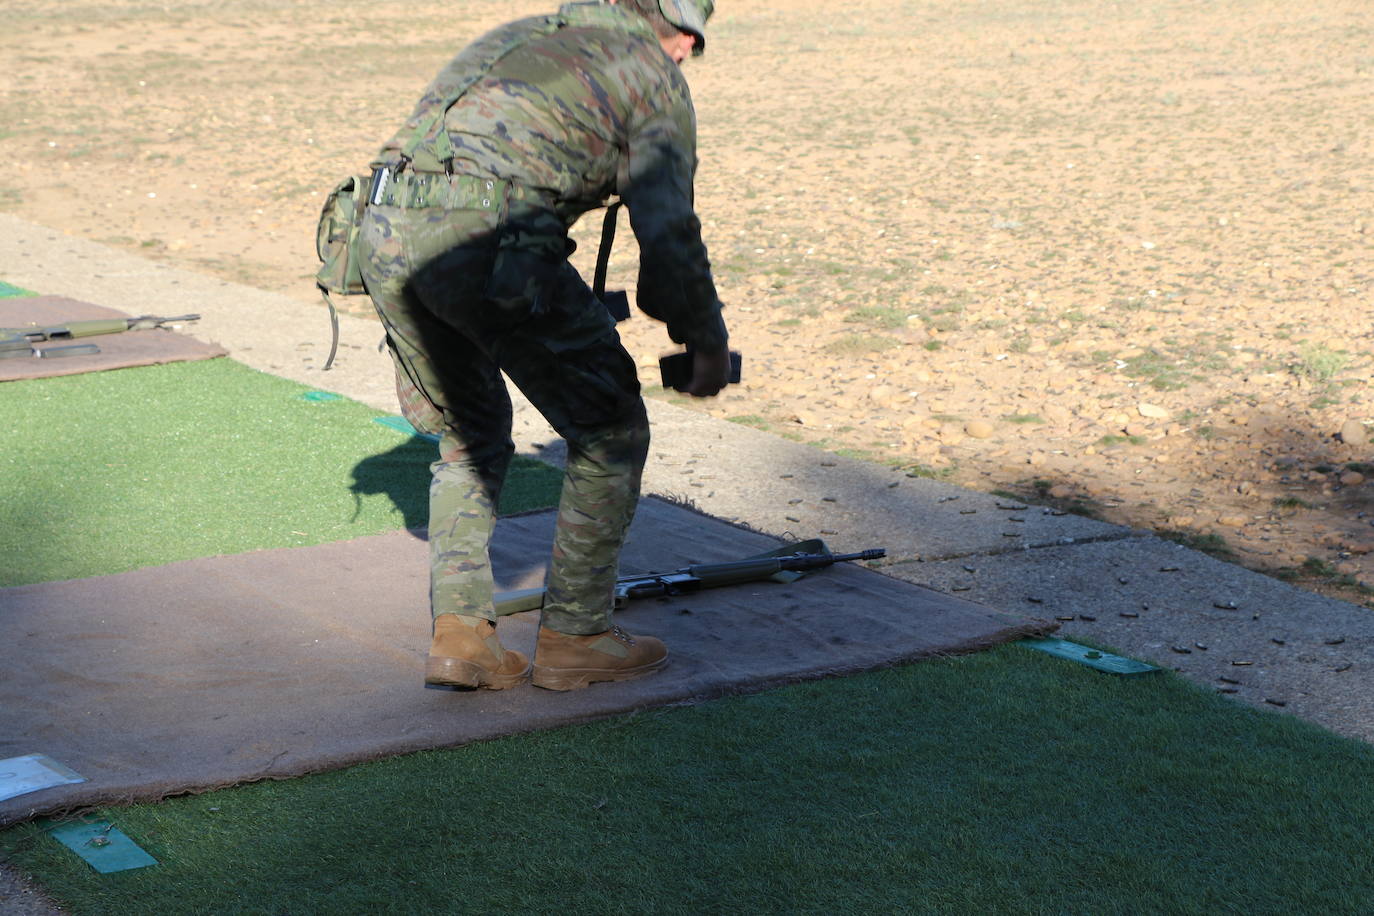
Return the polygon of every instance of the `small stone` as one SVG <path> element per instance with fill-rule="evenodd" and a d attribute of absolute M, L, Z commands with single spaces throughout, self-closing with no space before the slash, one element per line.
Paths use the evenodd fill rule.
<path fill-rule="evenodd" d="M 1220 609 L 1231 610 L 1238 609 L 1238 605 L 1235 601 L 1231 601 L 1219 601 L 1213 602 L 1213 607 Z"/>
<path fill-rule="evenodd" d="M 1336 638 L 1324 640 L 1324 644 L 1329 645 L 1339 645 L 1345 642 L 1345 637 L 1338 637 Z"/>
<path fill-rule="evenodd" d="M 1119 616 L 1125 618 L 1138 618 L 1139 614 L 1135 612 L 1119 612 Z"/>
<path fill-rule="evenodd" d="M 1339 432 L 1342 442 L 1351 445 L 1364 445 L 1368 440 L 1368 431 L 1361 420 L 1354 418 L 1349 418 L 1342 425 Z"/>
<path fill-rule="evenodd" d="M 1348 471 L 1340 475 L 1340 483 L 1344 486 L 1351 487 L 1361 485 L 1365 480 L 1364 475 L 1358 472 L 1352 471 Z"/>
<path fill-rule="evenodd" d="M 983 439 L 990 438 L 994 432 L 994 428 L 991 423 L 983 420 L 974 420 L 967 423 L 964 428 L 965 433 L 972 438 Z"/>
<path fill-rule="evenodd" d="M 1238 685 L 1242 682 L 1237 679 L 1224 676 L 1219 676 L 1218 679 L 1220 681 L 1229 684 Z"/>
<path fill-rule="evenodd" d="M 1189 648 L 1181 646 L 1172 646 L 1171 649 L 1175 652 L 1181 654 L 1191 654 L 1192 650 Z"/>
<path fill-rule="evenodd" d="M 1245 526 L 1248 521 L 1245 517 L 1239 516 L 1229 515 L 1227 516 L 1222 516 L 1217 519 L 1217 523 L 1223 526 L 1231 528 L 1240 528 Z"/>
<path fill-rule="evenodd" d="M 1074 493 L 1070 486 L 1063 484 L 1058 484 L 1053 486 L 1049 489 L 1048 494 L 1051 498 L 1060 499 L 1064 499 L 1069 497 Z"/>
<path fill-rule="evenodd" d="M 1169 417 L 1169 413 L 1165 408 L 1145 402 L 1142 402 L 1137 405 L 1137 412 L 1143 417 L 1151 419 L 1165 419 Z"/>
<path fill-rule="evenodd" d="M 1124 428 L 1125 435 L 1132 437 L 1142 437 L 1148 434 L 1148 428 L 1142 424 L 1136 423 L 1128 423 Z"/>
<path fill-rule="evenodd" d="M 1284 707 L 1287 705 L 1286 701 L 1272 698 L 1265 698 L 1264 702 L 1277 707 Z"/>

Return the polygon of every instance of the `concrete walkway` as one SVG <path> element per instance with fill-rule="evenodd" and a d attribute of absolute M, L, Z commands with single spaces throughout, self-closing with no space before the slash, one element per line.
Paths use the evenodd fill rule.
<path fill-rule="evenodd" d="M 1374 611 L 1318 596 L 1137 531 L 1059 513 L 846 458 L 650 399 L 654 438 L 645 491 L 688 501 L 704 512 L 776 535 L 822 536 L 837 550 L 886 547 L 886 573 L 991 606 L 1060 620 L 1062 636 L 1100 641 L 1275 713 L 1298 715 L 1345 735 L 1374 741 Z M 342 394 L 387 412 L 396 412 L 389 358 L 378 351 L 379 324 L 342 315 L 340 354 L 331 372 L 320 371 L 329 347 L 326 308 L 150 261 L 0 214 L 0 279 L 43 293 L 64 295 L 138 314 L 200 313 L 204 318 L 190 333 L 225 346 L 234 358 L 257 369 Z M 562 456 L 557 438 L 533 409 L 518 401 L 515 435 L 519 451 L 557 462 Z"/>

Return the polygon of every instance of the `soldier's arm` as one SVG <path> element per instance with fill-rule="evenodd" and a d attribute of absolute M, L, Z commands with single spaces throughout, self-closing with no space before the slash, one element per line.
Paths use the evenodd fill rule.
<path fill-rule="evenodd" d="M 693 177 L 695 166 L 695 118 L 684 87 L 681 93 L 669 93 L 657 109 L 632 124 L 620 192 L 630 214 L 630 223 L 641 248 L 637 301 L 640 310 L 666 323 L 670 338 L 699 352 L 725 353 L 728 338 L 701 233 L 701 224 L 693 209 Z"/>

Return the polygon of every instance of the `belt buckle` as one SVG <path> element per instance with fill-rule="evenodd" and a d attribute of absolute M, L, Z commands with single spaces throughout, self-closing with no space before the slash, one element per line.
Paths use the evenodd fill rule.
<path fill-rule="evenodd" d="M 373 172 L 367 200 L 373 205 L 380 205 L 386 184 L 391 174 L 389 166 L 383 166 Z"/>

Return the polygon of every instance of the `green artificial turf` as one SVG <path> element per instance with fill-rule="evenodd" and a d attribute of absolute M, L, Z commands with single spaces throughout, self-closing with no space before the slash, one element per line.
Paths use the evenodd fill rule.
<path fill-rule="evenodd" d="M 309 388 L 221 359 L 0 384 L 0 586 L 100 575 L 195 557 L 326 542 L 427 524 L 428 465 L 438 456 L 433 443 L 374 422 L 377 410 L 345 399 L 311 400 Z M 519 458 L 513 467 L 500 509 L 507 514 L 555 505 L 562 472 L 534 459 Z"/>
<path fill-rule="evenodd" d="M 1171 675 L 1123 680 L 1010 645 L 987 653 L 807 684 L 692 707 L 655 710 L 593 724 L 385 760 L 331 773 L 105 812 L 161 865 L 102 877 L 30 823 L 0 834 L 0 847 L 76 913 L 970 913 L 1367 913 L 1374 894 L 1374 750 L 1288 717 L 1240 707 Z"/>

